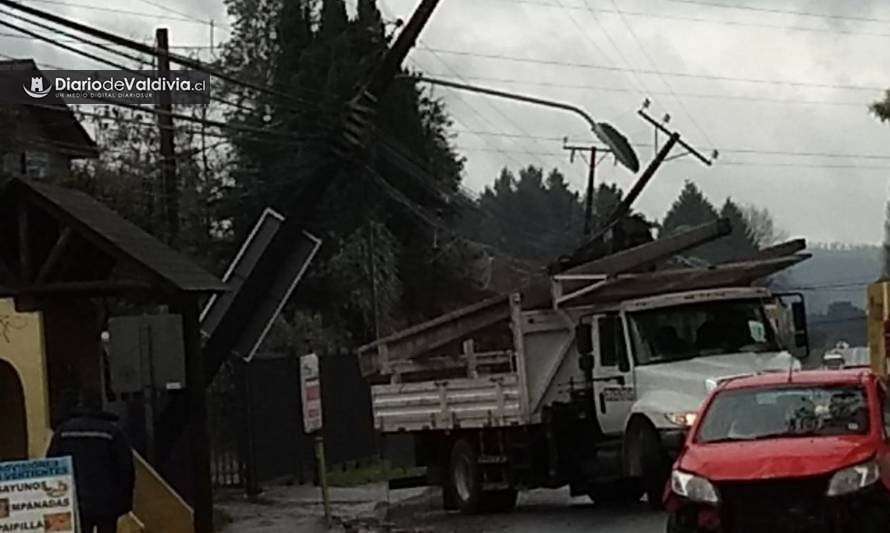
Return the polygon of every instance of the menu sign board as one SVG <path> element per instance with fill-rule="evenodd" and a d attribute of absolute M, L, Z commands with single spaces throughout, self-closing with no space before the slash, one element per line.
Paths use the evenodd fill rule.
<path fill-rule="evenodd" d="M 73 470 L 71 458 L 52 458 L 28 461 L 0 463 L 0 533 L 46 532 L 71 532 L 75 533 L 79 531 Z"/>

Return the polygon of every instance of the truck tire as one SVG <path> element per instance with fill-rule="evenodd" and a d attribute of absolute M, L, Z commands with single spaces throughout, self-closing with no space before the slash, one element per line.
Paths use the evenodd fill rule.
<path fill-rule="evenodd" d="M 478 455 L 473 446 L 463 439 L 459 439 L 453 443 L 450 456 L 446 491 L 451 490 L 457 509 L 466 514 L 474 514 L 483 511 L 483 495 L 480 469 L 477 461 Z"/>
<path fill-rule="evenodd" d="M 643 487 L 639 480 L 633 479 L 621 479 L 621 480 L 605 483 L 598 483 L 592 486 L 588 494 L 591 500 L 599 504 L 618 504 L 639 502 L 644 493 Z"/>
<path fill-rule="evenodd" d="M 664 491 L 670 476 L 671 462 L 662 445 L 661 440 L 655 428 L 648 424 L 640 425 L 639 442 L 640 461 L 642 485 L 650 508 L 654 510 L 662 510 Z"/>
<path fill-rule="evenodd" d="M 483 493 L 483 498 L 485 510 L 489 512 L 504 512 L 514 509 L 517 503 L 518 491 L 512 490 L 503 490 L 487 492 Z"/>

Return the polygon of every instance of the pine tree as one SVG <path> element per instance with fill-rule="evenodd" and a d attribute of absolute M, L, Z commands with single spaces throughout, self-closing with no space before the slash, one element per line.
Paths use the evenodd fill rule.
<path fill-rule="evenodd" d="M 662 223 L 662 231 L 665 235 L 679 230 L 700 225 L 718 219 L 718 214 L 715 208 L 707 199 L 698 187 L 692 181 L 686 181 L 684 187 L 666 215 Z"/>
<path fill-rule="evenodd" d="M 720 217 L 727 219 L 730 223 L 732 230 L 731 234 L 715 242 L 720 248 L 721 262 L 751 258 L 758 250 L 758 245 L 754 238 L 742 211 L 731 199 L 727 198 L 720 212 Z"/>

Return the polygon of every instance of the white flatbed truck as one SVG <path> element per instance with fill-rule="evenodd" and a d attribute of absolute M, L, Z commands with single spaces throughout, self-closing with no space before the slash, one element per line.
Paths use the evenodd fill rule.
<path fill-rule="evenodd" d="M 614 257 L 607 257 L 578 272 L 549 278 L 549 287 L 541 286 L 479 303 L 359 348 L 360 365 L 371 386 L 375 426 L 384 435 L 411 435 L 417 466 L 426 467 L 426 475 L 412 484 L 441 485 L 444 507 L 469 513 L 507 509 L 515 505 L 518 490 L 569 486 L 573 495 L 588 495 L 596 502 L 647 499 L 653 507 L 658 507 L 673 456 L 677 453 L 706 393 L 723 379 L 760 372 L 801 368 L 795 351 L 808 351 L 802 296 L 779 296 L 751 283 L 806 259 L 801 240 L 777 246 L 750 260 L 706 268 L 689 268 L 627 274 L 615 273 L 623 265 L 637 267 L 673 248 L 657 241 Z"/>

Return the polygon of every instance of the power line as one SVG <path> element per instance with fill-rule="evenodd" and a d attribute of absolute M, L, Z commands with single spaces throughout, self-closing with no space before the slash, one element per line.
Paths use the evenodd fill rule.
<path fill-rule="evenodd" d="M 726 3 L 719 3 L 707 2 L 700 0 L 663 0 L 667 2 L 682 4 L 725 9 L 730 9 L 765 13 L 800 16 L 845 21 L 890 24 L 890 19 L 844 15 L 839 15 L 796 10 L 790 10 Z"/>
<path fill-rule="evenodd" d="M 699 17 L 624 10 L 624 14 L 630 16 L 655 19 L 726 25 L 730 26 L 751 27 L 787 31 L 794 31 L 878 37 L 885 38 L 890 37 L 890 33 L 871 32 L 858 30 L 850 30 L 823 28 L 817 28 L 802 26 L 785 26 L 785 25 L 703 18 Z M 526 4 L 557 8 L 561 5 L 554 2 L 537 0 L 508 0 L 512 3 Z M 596 9 L 601 13 L 616 14 L 615 10 Z M 571 6 L 572 9 L 581 10 L 586 8 L 580 6 Z"/>
<path fill-rule="evenodd" d="M 801 157 L 842 158 L 859 159 L 890 160 L 890 155 L 862 153 L 851 153 L 808 151 L 778 150 L 744 148 L 721 148 L 721 153 L 755 154 L 758 155 L 779 155 Z M 476 130 L 454 129 L 460 133 L 468 133 L 481 136 L 510 137 L 526 137 L 523 135 L 497 131 L 484 131 Z M 562 141 L 565 136 L 549 136 L 542 135 L 533 137 L 540 140 L 549 141 Z M 651 148 L 654 146 L 650 143 L 636 143 L 632 142 L 631 145 L 635 147 L 646 148 Z"/>
<path fill-rule="evenodd" d="M 209 21 L 191 18 L 177 17 L 156 14 L 124 9 L 99 6 L 56 0 L 30 0 L 30 2 L 53 5 L 104 12 L 129 15 L 147 18 L 167 20 L 189 23 L 199 23 L 203 25 L 209 25 Z"/>
<path fill-rule="evenodd" d="M 595 22 L 631 73 L 639 88 L 647 93 L 651 92 L 643 81 L 632 68 L 631 64 L 617 45 L 597 16 L 595 11 L 589 8 L 585 1 L 585 5 L 593 17 Z M 582 26 L 574 18 L 571 13 L 561 1 L 557 0 L 564 9 L 566 14 L 572 21 L 579 30 L 582 35 L 597 48 L 604 57 L 608 57 L 596 43 L 592 38 L 588 37 Z M 642 96 L 645 97 L 644 93 Z"/>
<path fill-rule="evenodd" d="M 151 46 L 102 30 L 49 13 L 17 2 L 13 0 L 0 0 L 0 5 L 46 20 L 58 25 L 72 29 L 91 36 L 156 58 L 159 52 Z M 213 67 L 196 60 L 177 54 L 166 54 L 173 63 L 195 70 L 206 73 L 228 83 L 269 95 L 288 101 L 315 106 L 315 102 L 301 98 L 289 93 L 270 88 L 264 85 L 244 80 L 219 68 Z"/>
<path fill-rule="evenodd" d="M 651 55 L 648 52 L 641 42 L 632 26 L 627 21 L 622 11 L 614 0 L 610 0 L 619 15 L 620 19 L 628 30 L 632 38 L 654 71 L 658 73 L 658 77 L 666 86 L 676 102 L 680 105 L 681 109 L 691 122 L 694 127 L 705 139 L 710 144 L 712 149 L 716 148 L 715 144 L 705 131 L 701 128 L 696 120 L 683 101 L 678 97 L 670 83 L 665 79 Z M 588 7 L 587 0 L 583 0 Z"/>
<path fill-rule="evenodd" d="M 638 69 L 638 72 L 655 75 L 659 73 L 666 76 L 685 78 L 757 84 L 782 85 L 831 89 L 866 91 L 885 91 L 886 87 L 879 86 L 819 83 L 790 80 L 775 80 L 759 78 L 752 78 L 722 75 L 696 74 L 684 72 L 656 71 L 649 69 Z M 474 57 L 485 59 L 554 66 L 620 72 L 626 70 L 620 67 L 609 66 L 578 62 L 523 57 L 500 54 L 475 52 L 438 48 L 428 48 L 427 51 L 443 54 Z"/>
<path fill-rule="evenodd" d="M 890 164 L 884 166 L 874 165 L 838 164 L 801 163 L 787 162 L 770 162 L 748 161 L 720 160 L 718 164 L 724 166 L 765 167 L 783 167 L 808 169 L 854 169 L 871 170 L 890 171 Z M 533 155 L 543 157 L 564 157 L 564 153 L 556 151 L 550 152 L 536 152 L 524 150 L 508 150 L 507 151 L 528 155 Z M 457 148 L 464 151 L 487 152 L 493 151 L 485 147 L 478 147 L 458 145 Z M 678 160 L 672 163 L 679 164 L 695 164 L 682 160 Z"/>
<path fill-rule="evenodd" d="M 785 105 L 813 105 L 863 108 L 868 106 L 869 102 L 839 102 L 827 100 L 811 100 L 772 98 L 764 96 L 739 95 L 690 92 L 674 92 L 679 96 L 694 98 L 749 101 L 780 104 Z M 583 91 L 600 92 L 635 93 L 636 91 L 626 88 L 584 84 L 572 84 L 556 82 L 477 76 L 463 76 L 466 80 L 504 83 L 531 86 L 550 87 Z M 427 72 L 429 76 L 444 79 L 450 81 L 447 75 L 443 73 Z M 655 95 L 671 95 L 666 91 L 650 91 Z"/>

